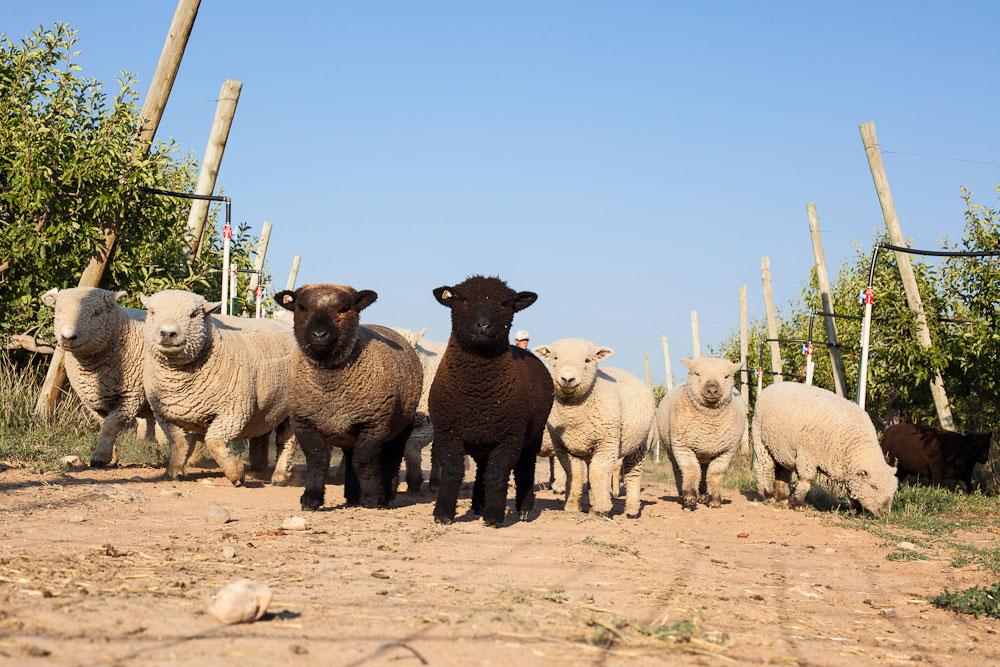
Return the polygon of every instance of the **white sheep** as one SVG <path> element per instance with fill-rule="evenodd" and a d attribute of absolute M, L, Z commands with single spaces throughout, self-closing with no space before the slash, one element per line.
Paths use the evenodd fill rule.
<path fill-rule="evenodd" d="M 146 439 L 153 440 L 153 416 L 146 399 L 142 383 L 143 338 L 142 333 L 145 311 L 120 307 L 117 301 L 126 295 L 124 291 L 113 292 L 97 288 L 77 287 L 61 290 L 52 288 L 42 296 L 42 302 L 54 309 L 54 330 L 59 346 L 65 351 L 65 368 L 70 384 L 84 405 L 101 418 L 102 422 L 95 448 L 90 460 L 91 467 L 103 467 L 117 464 L 115 442 L 121 431 L 129 427 L 138 416 L 147 420 Z"/>
<path fill-rule="evenodd" d="M 898 484 L 894 469 L 885 462 L 872 421 L 866 412 L 855 403 L 822 388 L 791 382 L 771 384 L 761 392 L 756 401 L 752 429 L 758 489 L 765 497 L 772 495 L 780 502 L 788 500 L 792 473 L 799 477 L 790 504 L 801 508 L 817 472 L 821 472 L 845 486 L 850 497 L 871 513 L 881 515 L 890 509 Z"/>
<path fill-rule="evenodd" d="M 534 348 L 534 353 L 546 360 L 555 385 L 555 401 L 547 422 L 547 429 L 556 455 L 567 473 L 565 510 L 580 511 L 584 483 L 589 474 L 591 506 L 595 513 L 605 515 L 611 511 L 612 472 L 620 460 L 626 487 L 626 514 L 631 518 L 638 517 L 640 510 L 640 488 L 643 459 L 649 445 L 655 410 L 654 396 L 639 378 L 621 369 L 598 366 L 599 362 L 613 356 L 613 349 L 583 339 L 568 338 Z"/>
<path fill-rule="evenodd" d="M 251 439 L 251 450 L 266 442 L 269 432 L 275 431 L 277 445 L 281 451 L 271 482 L 280 483 L 286 481 L 294 446 L 288 412 L 288 389 L 290 368 L 295 345 L 292 333 L 285 325 L 261 319 L 226 318 L 209 315 L 218 303 L 208 303 L 200 295 L 178 290 L 167 290 L 141 299 L 147 311 L 144 333 L 145 346 L 143 382 L 147 398 L 158 423 L 167 435 L 172 449 L 166 473 L 172 479 L 183 475 L 187 446 L 180 430 L 193 434 L 204 434 L 206 447 L 235 486 L 243 482 L 244 464 L 229 452 L 227 445 L 230 440 Z"/>
<path fill-rule="evenodd" d="M 709 507 L 720 507 L 722 502 L 721 490 L 724 475 L 740 446 L 746 425 L 745 409 L 741 396 L 733 387 L 733 376 L 740 368 L 740 364 L 719 358 L 702 357 L 682 360 L 689 372 L 687 380 L 672 390 L 663 398 L 657 411 L 657 428 L 673 467 L 679 495 L 685 508 L 694 510 L 703 482 L 707 493 L 706 501 Z"/>

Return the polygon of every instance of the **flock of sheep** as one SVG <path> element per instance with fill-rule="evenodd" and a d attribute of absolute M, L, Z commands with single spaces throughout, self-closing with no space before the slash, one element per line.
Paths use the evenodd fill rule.
<path fill-rule="evenodd" d="M 278 320 L 238 318 L 211 314 L 218 305 L 192 293 L 170 289 L 141 299 L 146 311 L 123 308 L 117 303 L 124 293 L 91 288 L 52 289 L 42 299 L 55 310 L 55 332 L 65 353 L 68 379 L 83 403 L 103 420 L 90 465 L 97 467 L 115 464 L 115 439 L 137 418 L 155 419 L 170 447 L 167 477 L 182 477 L 189 459 L 205 447 L 234 486 L 244 482 L 244 462 L 227 447 L 231 441 L 248 440 L 250 470 L 263 475 L 268 465 L 268 442 L 276 442 L 273 484 L 287 483 L 295 446 L 301 447 L 307 463 L 302 509 L 322 507 L 333 447 L 342 449 L 346 504 L 384 508 L 394 497 L 405 454 L 407 490 L 415 493 L 422 483 L 421 448 L 432 444 L 432 486 L 438 494 L 433 516 L 440 524 L 453 522 L 468 455 L 476 464 L 471 511 L 493 527 L 504 523 L 511 472 L 515 482 L 515 508 L 523 520 L 533 511 L 536 460 L 540 453 L 556 458 L 565 474 L 565 509 L 580 511 L 587 483 L 591 511 L 609 514 L 620 475 L 626 489 L 626 515 L 638 518 L 642 467 L 646 452 L 660 437 L 672 464 L 682 505 L 693 510 L 700 500 L 712 508 L 722 505 L 722 478 L 747 434 L 746 409 L 732 381 L 740 365 L 719 357 L 684 360 L 690 375 L 656 406 L 650 391 L 635 375 L 604 364 L 614 350 L 580 338 L 562 339 L 529 352 L 508 343 L 514 314 L 535 302 L 537 294 L 515 291 L 499 278 L 477 276 L 434 290 L 435 299 L 450 310 L 452 329 L 448 344 L 425 340 L 422 333 L 360 323 L 360 313 L 377 299 L 373 291 L 320 283 L 276 294 L 275 301 L 291 313 L 292 326 Z M 873 514 L 888 511 L 897 487 L 896 471 L 885 462 L 872 421 L 859 406 L 820 388 L 789 382 L 768 386 L 758 398 L 752 429 L 759 491 L 801 505 L 818 471 L 842 483 L 852 499 Z M 799 479 L 789 498 L 793 474 Z"/>

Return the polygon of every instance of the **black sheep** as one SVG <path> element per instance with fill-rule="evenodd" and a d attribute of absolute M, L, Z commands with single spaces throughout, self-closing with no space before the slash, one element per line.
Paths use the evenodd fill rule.
<path fill-rule="evenodd" d="M 917 475 L 937 484 L 960 482 L 967 488 L 971 485 L 973 470 L 976 463 L 987 463 L 991 444 L 991 433 L 983 433 L 964 435 L 931 427 L 912 424 L 898 424 L 886 429 L 880 446 L 890 461 L 897 460 L 897 474 L 901 479 L 908 474 Z"/>
<path fill-rule="evenodd" d="M 550 374 L 542 362 L 531 353 L 508 343 L 514 313 L 529 307 L 538 298 L 534 292 L 515 292 L 500 278 L 474 276 L 455 286 L 442 286 L 433 291 L 438 301 L 451 309 L 452 333 L 429 393 L 429 410 L 434 429 L 433 453 L 442 463 L 434 516 L 437 523 L 452 523 L 464 472 L 464 454 L 469 454 L 477 465 L 472 504 L 472 513 L 483 516 L 486 525 L 498 527 L 503 523 L 510 475 L 514 471 L 517 511 L 524 520 L 533 508 L 535 464 L 553 399 L 553 386 Z"/>

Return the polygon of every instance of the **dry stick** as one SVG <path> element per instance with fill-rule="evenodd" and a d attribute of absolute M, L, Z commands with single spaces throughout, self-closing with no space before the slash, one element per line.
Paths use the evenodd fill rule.
<path fill-rule="evenodd" d="M 141 127 L 136 140 L 136 156 L 141 159 L 147 156 L 179 68 L 200 4 L 200 0 L 179 0 L 146 98 L 140 114 Z M 50 419 L 66 378 L 64 363 L 64 351 L 58 346 L 53 355 L 35 406 L 35 415 L 46 421 Z M 96 255 L 92 256 L 79 281 L 78 287 L 98 287 L 111 257 L 118 237 L 121 217 L 111 223 L 105 233 L 104 245 Z"/>
<path fill-rule="evenodd" d="M 259 240 L 254 266 L 256 273 L 251 273 L 247 295 L 247 299 L 248 303 L 253 303 L 255 299 L 257 287 L 263 270 L 272 227 L 271 221 L 264 221 L 261 236 Z"/>
<path fill-rule="evenodd" d="M 834 312 L 830 283 L 825 260 L 825 255 L 815 203 L 809 202 L 807 206 L 807 213 L 817 275 L 817 280 L 822 300 L 823 312 L 828 313 Z M 846 396 L 846 377 L 840 349 L 838 345 L 838 338 L 835 320 L 832 316 L 824 316 L 828 344 L 827 348 L 830 356 L 833 371 L 834 389 L 839 396 Z"/>
<path fill-rule="evenodd" d="M 650 366 L 650 361 L 648 355 L 643 355 L 643 364 L 645 375 L 645 380 L 648 388 L 652 389 L 652 380 Z"/>
<path fill-rule="evenodd" d="M 301 257 L 298 255 L 294 255 L 292 265 L 286 286 L 286 290 L 290 291 L 294 290 L 301 261 Z"/>
<path fill-rule="evenodd" d="M 894 246 L 908 247 L 902 231 L 879 148 L 874 122 L 863 122 L 859 127 L 873 180 L 882 210 L 890 241 Z M 924 348 L 931 348 L 932 342 L 921 298 L 909 255 L 900 251 L 895 254 L 909 309 L 915 314 L 918 342 Z M 935 371 L 930 388 L 941 426 L 945 430 L 953 431 L 955 427 L 948 399 L 940 371 Z"/>
<path fill-rule="evenodd" d="M 771 357 L 771 369 L 774 373 L 773 378 L 775 382 L 783 382 L 783 371 L 779 343 L 775 339 L 779 337 L 773 301 L 771 278 L 770 258 L 764 255 L 761 259 L 761 272 L 763 292 L 767 317 L 768 334 L 771 339 L 770 343 Z"/>
<path fill-rule="evenodd" d="M 665 386 L 667 391 L 673 390 L 673 375 L 668 340 L 665 335 L 661 337 L 661 342 L 665 367 Z"/>
<path fill-rule="evenodd" d="M 701 357 L 701 350 L 699 330 L 698 317 L 697 311 L 693 310 L 691 312 L 691 321 L 692 343 L 693 358 L 697 358 Z"/>
<path fill-rule="evenodd" d="M 744 404 L 747 420 L 749 420 L 749 378 L 747 366 L 748 362 L 748 347 L 749 343 L 748 336 L 747 303 L 747 285 L 739 285 L 739 325 L 740 347 L 740 362 L 741 396 Z M 749 435 L 748 426 L 745 426 L 741 447 L 745 453 L 749 448 Z"/>
<path fill-rule="evenodd" d="M 218 174 L 242 88 L 242 82 L 227 79 L 223 82 L 204 155 L 197 183 L 194 192 L 200 195 L 213 195 Z M 193 200 L 187 224 L 187 239 L 189 246 L 188 260 L 190 264 L 201 253 L 210 202 L 206 200 Z"/>

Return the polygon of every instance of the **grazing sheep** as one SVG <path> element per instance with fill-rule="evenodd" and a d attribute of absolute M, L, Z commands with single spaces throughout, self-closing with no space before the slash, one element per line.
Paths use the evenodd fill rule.
<path fill-rule="evenodd" d="M 103 467 L 116 464 L 115 442 L 121 431 L 129 427 L 138 416 L 147 419 L 146 438 L 153 440 L 152 415 L 142 385 L 143 349 L 142 327 L 146 315 L 143 311 L 119 306 L 117 301 L 126 295 L 124 291 L 113 292 L 97 288 L 77 287 L 62 290 L 52 289 L 42 296 L 42 302 L 54 309 L 54 329 L 59 345 L 65 351 L 65 368 L 70 384 L 85 406 L 102 418 L 102 424 L 90 463 L 90 467 Z"/>
<path fill-rule="evenodd" d="M 599 362 L 612 356 L 613 350 L 584 339 L 568 338 L 534 348 L 535 353 L 546 360 L 555 386 L 555 402 L 548 418 L 547 429 L 562 466 L 568 469 L 565 510 L 580 511 L 584 482 L 589 473 L 591 507 L 597 515 L 607 515 L 612 509 L 613 468 L 622 461 L 621 474 L 626 484 L 626 515 L 631 518 L 638 517 L 640 509 L 640 488 L 643 459 L 649 445 L 656 406 L 652 393 L 638 377 L 621 369 L 599 366 Z"/>
<path fill-rule="evenodd" d="M 394 496 L 404 446 L 411 433 L 422 387 L 422 372 L 419 357 L 403 336 L 386 327 L 359 324 L 359 313 L 377 299 L 376 292 L 331 284 L 315 284 L 276 294 L 275 301 L 294 313 L 294 332 L 297 345 L 291 376 L 290 414 L 294 430 L 307 462 L 307 477 L 300 504 L 303 510 L 318 510 L 323 504 L 332 447 L 342 447 L 345 463 L 345 497 L 347 504 L 368 507 L 387 506 Z"/>
<path fill-rule="evenodd" d="M 834 480 L 845 485 L 849 496 L 872 514 L 883 514 L 889 510 L 898 485 L 894 469 L 885 463 L 874 427 L 867 413 L 858 405 L 827 390 L 794 382 L 782 382 L 766 387 L 757 398 L 752 428 L 758 489 L 766 497 L 772 494 L 777 501 L 788 500 L 792 472 L 799 476 L 790 504 L 801 508 L 818 471 Z"/>
<path fill-rule="evenodd" d="M 964 435 L 932 427 L 913 424 L 898 424 L 886 429 L 880 447 L 890 462 L 895 461 L 897 465 L 897 476 L 901 479 L 909 474 L 921 476 L 934 483 L 961 486 L 965 491 L 971 486 L 974 467 L 977 463 L 983 464 L 987 462 L 991 446 L 992 434 L 987 432 Z"/>
<path fill-rule="evenodd" d="M 445 343 L 428 339 L 423 337 L 425 330 L 414 331 L 407 329 L 393 327 L 395 331 L 404 337 L 414 348 L 419 358 L 423 373 L 423 381 L 422 390 L 415 417 L 414 428 L 404 447 L 404 456 L 406 464 L 406 473 L 407 491 L 412 494 L 418 493 L 423 480 L 422 469 L 422 450 L 433 441 L 434 432 L 429 415 L 428 406 L 430 387 L 446 348 Z M 439 476 L 439 462 L 432 457 L 432 465 L 430 479 L 430 490 L 436 490 Z"/>
<path fill-rule="evenodd" d="M 704 357 L 682 360 L 689 372 L 687 380 L 669 392 L 657 410 L 657 428 L 671 462 L 683 506 L 688 509 L 695 509 L 702 481 L 707 492 L 706 500 L 709 507 L 720 507 L 722 502 L 721 488 L 724 475 L 733 457 L 739 449 L 745 428 L 746 421 L 744 405 L 740 396 L 733 388 L 733 374 L 740 369 L 740 364 L 725 359 Z"/>
<path fill-rule="evenodd" d="M 230 453 L 226 442 L 250 438 L 252 458 L 257 458 L 271 431 L 275 431 L 277 445 L 281 451 L 272 481 L 278 483 L 285 481 L 294 447 L 288 416 L 288 377 L 295 342 L 287 327 L 270 321 L 211 316 L 210 311 L 218 306 L 193 293 L 177 290 L 167 290 L 141 299 L 148 312 L 144 328 L 145 350 L 143 381 L 147 398 L 158 423 L 165 432 L 172 447 L 166 475 L 175 479 L 184 475 L 184 457 L 187 447 L 181 429 L 189 434 L 189 446 L 194 434 L 203 434 L 206 447 L 235 486 L 243 483 L 244 463 Z"/>
<path fill-rule="evenodd" d="M 538 297 L 533 292 L 515 292 L 497 277 L 472 276 L 457 286 L 443 286 L 434 290 L 435 299 L 451 310 L 452 330 L 446 351 L 430 390 L 429 405 L 431 420 L 434 425 L 434 449 L 441 462 L 441 476 L 434 513 L 436 523 L 450 524 L 454 519 L 457 500 L 464 472 L 464 455 L 468 454 L 475 460 L 477 468 L 472 501 L 472 512 L 483 516 L 486 525 L 498 527 L 503 523 L 510 475 L 515 473 L 516 509 L 525 520 L 533 508 L 535 467 L 547 418 L 553 402 L 553 388 L 550 376 L 543 363 L 531 353 L 509 344 L 513 314 L 530 306 Z"/>

